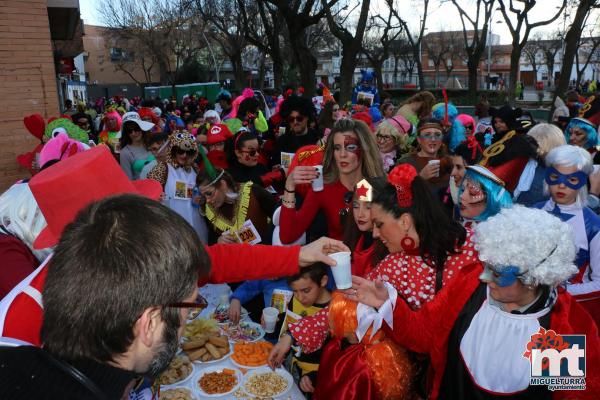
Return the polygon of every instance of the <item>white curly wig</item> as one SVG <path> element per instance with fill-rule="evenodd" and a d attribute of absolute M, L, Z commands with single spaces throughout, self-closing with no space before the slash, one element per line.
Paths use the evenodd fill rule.
<path fill-rule="evenodd" d="M 571 226 L 543 210 L 531 209 L 520 205 L 516 205 L 511 208 L 502 209 L 498 214 L 479 224 L 475 229 L 474 241 L 481 261 L 497 266 L 516 266 L 523 275 L 520 279 L 524 284 L 536 286 L 545 285 L 553 287 L 562 283 L 578 271 L 574 263 L 576 252 Z"/>

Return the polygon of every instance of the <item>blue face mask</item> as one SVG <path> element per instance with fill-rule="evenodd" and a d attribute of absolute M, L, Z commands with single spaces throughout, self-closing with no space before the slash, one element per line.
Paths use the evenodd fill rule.
<path fill-rule="evenodd" d="M 523 273 L 519 273 L 519 268 L 515 266 L 493 267 L 486 263 L 484 266 L 484 271 L 479 277 L 480 280 L 488 282 L 493 282 L 500 287 L 507 287 L 513 285 L 519 277 L 523 275 Z"/>
<path fill-rule="evenodd" d="M 557 170 L 553 167 L 549 167 L 546 171 L 545 176 L 545 182 L 550 186 L 562 184 L 574 190 L 578 190 L 582 187 L 587 184 L 588 175 L 582 171 L 580 171 L 570 174 L 562 174 Z"/>

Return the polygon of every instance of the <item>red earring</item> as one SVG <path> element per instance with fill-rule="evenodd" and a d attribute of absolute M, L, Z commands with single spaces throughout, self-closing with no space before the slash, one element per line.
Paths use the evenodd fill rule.
<path fill-rule="evenodd" d="M 416 241 L 409 236 L 408 237 L 408 233 L 406 233 L 404 238 L 401 240 L 400 244 L 405 253 L 409 253 L 414 252 L 416 249 Z"/>

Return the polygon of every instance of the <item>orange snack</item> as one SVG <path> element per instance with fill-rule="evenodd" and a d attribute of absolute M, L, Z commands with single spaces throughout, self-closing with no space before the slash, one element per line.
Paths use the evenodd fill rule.
<path fill-rule="evenodd" d="M 267 360 L 270 352 L 273 347 L 274 346 L 270 343 L 262 341 L 251 343 L 243 342 L 235 343 L 233 346 L 233 353 L 231 357 L 237 364 L 252 367 L 261 366 L 267 364 Z"/>

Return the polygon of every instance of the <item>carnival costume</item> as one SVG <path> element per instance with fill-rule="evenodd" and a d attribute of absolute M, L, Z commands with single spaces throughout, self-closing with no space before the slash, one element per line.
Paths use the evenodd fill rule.
<path fill-rule="evenodd" d="M 522 115 L 522 111 L 518 108 L 513 110 L 510 106 L 504 106 L 499 109 L 490 108 L 490 113 L 493 118 L 499 118 L 503 120 L 508 127 L 508 131 L 497 132 L 494 134 L 491 145 L 485 148 L 480 165 L 484 166 L 498 176 L 502 176 L 507 190 L 513 193 L 518 186 L 521 191 L 527 191 L 531 185 L 537 164 L 535 160 L 537 156 L 537 143 L 534 138 L 528 135 L 521 133 L 521 124 L 516 120 Z M 522 175 L 526 178 L 522 183 L 521 179 Z"/>
<path fill-rule="evenodd" d="M 166 198 L 164 203 L 179 214 L 195 229 L 203 243 L 207 243 L 208 235 L 206 224 L 199 213 L 198 209 L 193 206 L 192 201 L 192 196 L 193 188 L 196 187 L 196 181 L 197 173 L 194 161 L 198 154 L 195 138 L 189 132 L 176 132 L 169 136 L 169 147 L 167 151 L 168 157 L 167 161 L 159 162 L 148 174 L 148 178 L 158 181 L 163 187 Z M 173 154 L 174 149 L 178 149 L 189 153 L 188 160 L 188 165 L 180 165 Z"/>
<path fill-rule="evenodd" d="M 368 307 L 335 295 L 329 308 L 290 326 L 290 333 L 303 351 L 309 353 L 322 347 L 330 330 L 332 337 L 323 351 L 315 395 L 315 399 L 348 398 L 407 398 L 411 393 L 411 383 L 414 377 L 414 369 L 405 351 L 392 344 L 379 329 L 382 323 Z M 463 267 L 477 262 L 477 253 L 470 239 L 469 230 L 464 244 L 446 259 L 443 271 L 439 271 L 429 265 L 418 253 L 418 248 L 388 255 L 371 271 L 364 277 L 369 280 L 381 279 L 397 289 L 397 293 L 414 309 L 418 309 L 433 298 L 437 290 L 448 283 Z M 412 166 L 405 164 L 395 168 L 388 177 L 388 181 L 397 188 L 398 203 L 408 208 L 412 203 L 412 194 L 410 186 L 417 173 Z M 346 335 L 355 333 L 360 343 L 348 346 L 344 341 Z"/>
<path fill-rule="evenodd" d="M 431 355 L 433 379 L 430 398 L 459 399 L 491 399 L 495 398 L 528 399 L 571 398 L 596 399 L 600 385 L 600 345 L 597 328 L 587 313 L 562 289 L 556 287 L 577 270 L 572 263 L 576 250 L 569 238 L 570 229 L 555 218 L 536 210 L 517 205 L 477 225 L 474 238 L 480 257 L 486 264 L 483 275 L 481 265 L 471 265 L 460 271 L 458 278 L 454 280 L 418 312 L 414 312 L 402 301 L 389 300 L 378 309 L 390 311 L 393 307 L 393 329 L 384 325 L 385 332 L 398 343 L 414 351 Z M 531 348 L 553 346 L 555 335 L 586 334 L 586 391 L 549 391 L 546 387 L 530 385 Z M 518 279 L 525 285 L 539 286 L 540 293 L 533 302 L 511 312 L 505 311 L 502 304 L 490 296 L 490 289 L 481 279 L 503 287 L 510 286 Z M 544 341 L 536 341 L 536 335 L 541 335 Z M 545 337 L 547 328 L 554 330 Z M 382 315 L 386 322 L 391 315 Z"/>
<path fill-rule="evenodd" d="M 596 149 L 599 142 L 598 135 L 598 127 L 600 123 L 600 97 L 591 95 L 579 110 L 577 117 L 571 119 L 564 131 L 566 142 L 570 143 L 571 130 L 574 128 L 578 128 L 585 132 L 587 137 L 587 141 L 583 147 L 589 151 L 592 156 L 594 164 L 600 164 L 600 158 Z"/>
<path fill-rule="evenodd" d="M 378 108 L 380 104 L 380 100 L 379 93 L 377 87 L 373 82 L 375 77 L 373 71 L 363 70 L 361 68 L 361 82 L 353 89 L 352 98 L 352 105 L 357 104 L 359 99 L 364 98 L 370 99 L 369 107 L 374 107 Z"/>
<path fill-rule="evenodd" d="M 41 232 L 33 244 L 33 250 L 55 246 L 65 226 L 73 220 L 78 212 L 92 202 L 113 195 L 128 193 L 143 195 L 157 200 L 162 190 L 159 184 L 153 180 L 129 181 L 118 164 L 104 146 L 100 146 L 76 155 L 41 172 L 28 183 L 43 215 L 47 217 L 47 225 Z M 297 274 L 299 270 L 298 264 L 299 246 L 288 247 L 215 245 L 205 247 L 211 261 L 210 277 L 201 277 L 197 284 L 234 282 L 252 279 L 266 279 Z M 40 336 L 43 306 L 41 298 L 50 257 L 45 262 L 16 286 L 11 292 L 0 301 L 0 343 L 12 345 L 21 344 L 41 345 Z M 106 173 L 98 175 L 93 181 L 88 178 L 100 170 Z"/>
<path fill-rule="evenodd" d="M 38 169 L 33 169 L 33 163 L 39 156 L 45 143 L 60 133 L 64 133 L 71 139 L 86 145 L 87 147 L 90 138 L 87 133 L 68 118 L 65 117 L 49 119 L 47 125 L 44 121 L 43 117 L 39 114 L 34 114 L 23 118 L 24 125 L 30 133 L 40 141 L 33 151 L 26 153 L 17 156 L 17 162 L 22 166 L 30 171 L 32 175 L 36 173 Z M 43 164 L 39 161 L 37 167 L 40 168 Z"/>
<path fill-rule="evenodd" d="M 472 224 L 486 220 L 490 217 L 497 214 L 502 208 L 511 207 L 513 204 L 510 194 L 505 188 L 505 184 L 503 180 L 486 168 L 479 165 L 470 165 L 466 167 L 463 183 L 459 189 L 458 198 L 461 199 L 466 186 L 472 199 L 481 201 L 485 201 L 486 205 L 483 212 L 469 220 L 463 220 L 464 227 L 472 227 Z"/>
<path fill-rule="evenodd" d="M 118 153 L 119 151 L 119 140 L 121 136 L 121 132 L 122 120 L 121 116 L 114 108 L 114 106 L 110 106 L 104 114 L 102 120 L 104 124 L 104 130 L 99 133 L 98 137 L 99 143 L 105 144 L 109 146 L 113 152 Z M 108 127 L 108 120 L 114 119 L 116 122 L 115 128 L 111 130 Z"/>
<path fill-rule="evenodd" d="M 432 108 L 432 118 L 440 122 L 444 128 L 445 136 L 444 142 L 447 143 L 449 149 L 452 151 L 462 142 L 466 139 L 465 130 L 464 126 L 457 118 L 458 114 L 458 110 L 452 103 L 448 103 L 445 96 L 445 102 L 436 104 Z"/>

